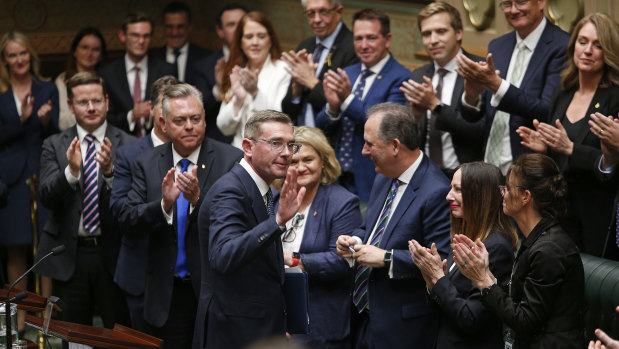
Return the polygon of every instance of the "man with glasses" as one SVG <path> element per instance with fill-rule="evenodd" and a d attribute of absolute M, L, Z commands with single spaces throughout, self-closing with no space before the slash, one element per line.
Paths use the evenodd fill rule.
<path fill-rule="evenodd" d="M 40 196 L 42 204 L 52 211 L 52 217 L 44 226 L 35 261 L 48 254 L 53 248 L 63 244 L 66 248 L 65 253 L 47 260 L 36 271 L 53 279 L 53 295 L 60 297 L 67 305 L 60 314 L 62 320 L 91 326 L 96 308 L 106 328 L 112 328 L 115 323 L 129 324 L 127 308 L 123 291 L 112 281 L 120 245 L 120 232 L 111 217 L 109 206 L 110 193 L 114 183 L 113 177 L 114 171 L 113 161 L 118 147 L 135 139 L 106 121 L 108 101 L 103 81 L 98 75 L 88 72 L 74 74 L 67 82 L 68 107 L 75 115 L 76 125 L 59 134 L 51 136 L 44 141 L 41 158 Z"/>
<path fill-rule="evenodd" d="M 249 118 L 244 128 L 245 137 L 242 142 L 244 157 L 234 168 L 215 183 L 207 195 L 199 213 L 200 241 L 202 251 L 203 279 L 199 309 L 196 321 L 196 341 L 193 348 L 225 349 L 243 348 L 257 340 L 273 336 L 286 336 L 286 317 L 282 287 L 284 280 L 284 266 L 281 236 L 286 230 L 285 223 L 297 213 L 305 193 L 305 188 L 298 188 L 296 168 L 288 168 L 293 154 L 300 150 L 300 145 L 295 143 L 291 120 L 286 114 L 271 110 L 259 111 Z M 279 203 L 276 210 L 270 185 L 276 178 L 286 178 L 280 193 Z"/>
<path fill-rule="evenodd" d="M 326 104 L 322 82 L 326 70 L 334 70 L 357 63 L 358 59 L 354 50 L 352 33 L 341 20 L 343 8 L 340 0 L 301 0 L 308 23 L 315 35 L 301 42 L 295 51 L 283 52 L 282 58 L 288 65 L 292 80 L 287 93 L 282 102 L 282 110 L 290 116 L 296 125 L 303 125 L 315 127 L 315 117 Z"/>
<path fill-rule="evenodd" d="M 110 123 L 138 137 L 145 135 L 152 129 L 153 119 L 150 114 L 151 105 L 149 99 L 149 93 L 150 87 L 155 80 L 164 75 L 175 75 L 172 65 L 147 54 L 154 28 L 153 21 L 144 13 L 132 13 L 127 15 L 121 29 L 118 34 L 120 40 L 125 46 L 126 51 L 124 56 L 112 62 L 101 69 L 101 74 L 108 88 L 109 94 L 109 109 L 108 116 Z"/>
<path fill-rule="evenodd" d="M 144 319 L 154 327 L 154 335 L 164 340 L 164 348 L 190 348 L 192 338 L 201 278 L 201 253 L 198 241 L 197 216 L 202 200 L 213 183 L 227 172 L 240 158 L 243 153 L 231 146 L 204 137 L 205 131 L 204 112 L 201 93 L 193 86 L 186 84 L 178 84 L 168 87 L 164 92 L 162 102 L 162 117 L 158 120 L 170 142 L 143 153 L 134 162 L 132 169 L 132 187 L 120 212 L 119 221 L 124 234 L 149 235 L 148 257 L 144 295 Z"/>
<path fill-rule="evenodd" d="M 544 17 L 545 0 L 506 0 L 497 2 L 506 19 L 516 30 L 491 41 L 488 48 L 487 62 L 477 63 L 462 55 L 458 55 L 459 72 L 466 80 L 463 98 L 463 117 L 470 121 L 484 120 L 486 126 L 484 133 L 485 152 L 484 161 L 498 165 L 505 175 L 511 163 L 520 155 L 532 151 L 522 145 L 520 136 L 514 131 L 521 126 L 532 128 L 532 119 L 546 120 L 553 92 L 560 82 L 560 75 L 566 60 L 565 54 L 569 39 L 569 35 Z"/>

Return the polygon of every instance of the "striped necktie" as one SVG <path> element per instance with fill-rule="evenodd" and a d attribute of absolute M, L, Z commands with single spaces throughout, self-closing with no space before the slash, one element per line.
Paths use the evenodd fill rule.
<path fill-rule="evenodd" d="M 97 166 L 95 158 L 96 154 L 95 138 L 92 134 L 88 134 L 84 137 L 87 143 L 87 148 L 84 166 L 83 170 L 84 176 L 83 207 L 83 226 L 91 235 L 99 229 L 100 224 L 98 206 Z"/>

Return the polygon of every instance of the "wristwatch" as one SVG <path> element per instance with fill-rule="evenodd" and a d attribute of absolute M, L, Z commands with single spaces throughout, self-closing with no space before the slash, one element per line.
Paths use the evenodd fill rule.
<path fill-rule="evenodd" d="M 301 257 L 299 253 L 297 252 L 293 252 L 292 254 L 293 258 L 293 262 L 291 266 L 291 267 L 295 267 L 299 264 Z"/>
<path fill-rule="evenodd" d="M 492 291 L 492 290 L 498 285 L 495 283 L 491 285 L 482 289 L 481 292 L 481 296 L 484 297 Z"/>
<path fill-rule="evenodd" d="M 392 261 L 392 251 L 390 250 L 385 252 L 383 260 L 385 264 L 385 267 L 389 267 Z"/>

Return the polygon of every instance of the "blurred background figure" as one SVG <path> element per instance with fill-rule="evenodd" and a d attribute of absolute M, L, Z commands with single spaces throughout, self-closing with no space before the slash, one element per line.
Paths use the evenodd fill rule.
<path fill-rule="evenodd" d="M 297 266 L 308 273 L 310 298 L 309 302 L 310 308 L 309 312 L 311 327 L 311 332 L 307 335 L 294 335 L 292 342 L 302 343 L 311 348 L 350 348 L 350 294 L 352 290 L 352 271 L 346 260 L 339 257 L 336 252 L 335 243 L 339 234 L 348 234 L 361 225 L 362 221 L 358 197 L 340 186 L 334 183 L 341 172 L 340 166 L 332 149 L 322 131 L 316 128 L 301 126 L 294 129 L 295 142 L 301 144 L 301 148 L 297 154 L 293 155 L 291 165 L 298 170 L 297 183 L 307 189 L 298 213 L 286 223 L 287 230 L 282 236 L 285 264 L 290 267 Z M 277 184 L 281 187 L 283 179 Z"/>
<path fill-rule="evenodd" d="M 75 125 L 76 122 L 74 114 L 69 109 L 67 101 L 66 81 L 76 73 L 86 71 L 97 73 L 102 62 L 106 59 L 106 44 L 102 35 L 98 29 L 93 27 L 87 27 L 79 31 L 76 35 L 71 45 L 71 50 L 67 60 L 66 71 L 59 74 L 55 81 L 58 90 L 59 100 L 59 129 L 64 130 Z"/>
<path fill-rule="evenodd" d="M 450 204 L 451 214 L 451 237 L 458 234 L 466 236 L 474 242 L 478 239 L 484 243 L 490 255 L 489 268 L 501 286 L 505 286 L 509 281 L 514 255 L 518 242 L 515 228 L 512 222 L 503 212 L 501 191 L 499 187 L 505 185 L 505 179 L 497 166 L 481 162 L 465 163 L 457 168 L 451 182 L 451 189 L 446 198 Z M 431 299 L 443 311 L 435 348 L 498 348 L 503 344 L 502 335 L 502 324 L 495 315 L 481 303 L 481 295 L 476 286 L 455 267 L 452 251 L 442 262 L 434 244 L 430 250 L 422 246 L 417 241 L 411 240 L 409 247 L 413 260 L 422 273 Z"/>
<path fill-rule="evenodd" d="M 267 109 L 281 111 L 281 102 L 285 95 L 290 81 L 290 76 L 285 69 L 285 63 L 280 59 L 281 49 L 278 37 L 272 24 L 265 14 L 258 12 L 250 12 L 243 17 L 237 26 L 231 48 L 230 56 L 225 67 L 221 90 L 222 102 L 221 108 L 217 117 L 217 126 L 224 135 L 234 135 L 232 146 L 240 148 L 243 137 L 243 128 L 248 118 L 256 112 Z"/>
<path fill-rule="evenodd" d="M 501 187 L 504 213 L 514 219 L 524 236 L 517 253 L 508 291 L 501 286 L 489 268 L 489 252 L 480 239 L 474 242 L 465 235 L 455 235 L 454 240 L 454 259 L 461 273 L 472 281 L 481 292 L 481 303 L 516 334 L 507 334 L 508 341 L 515 348 L 581 348 L 585 346 L 582 314 L 584 303 L 584 271 L 578 248 L 557 222 L 557 217 L 565 210 L 566 183 L 557 166 L 550 157 L 539 154 L 525 154 L 512 163 L 508 171 L 506 185 Z"/>
<path fill-rule="evenodd" d="M 535 129 L 520 127 L 517 131 L 522 137 L 524 145 L 537 152 L 546 153 L 554 159 L 568 183 L 568 214 L 560 220 L 563 229 L 574 238 L 583 253 L 619 260 L 619 249 L 614 242 L 614 236 L 606 236 L 609 218 L 613 213 L 613 204 L 615 189 L 612 182 L 600 182 L 596 180 L 596 161 L 601 154 L 600 140 L 589 128 L 587 116 L 597 112 L 607 115 L 616 115 L 619 111 L 619 55 L 619 38 L 614 34 L 619 32 L 619 25 L 608 15 L 601 13 L 592 13 L 579 21 L 574 30 L 567 49 L 568 64 L 562 75 L 562 85 L 557 90 L 550 105 L 549 124 L 533 120 Z"/>
<path fill-rule="evenodd" d="M 7 246 L 7 281 L 12 282 L 26 271 L 29 249 L 33 241 L 30 189 L 27 180 L 39 175 L 42 144 L 46 137 L 58 131 L 58 90 L 53 83 L 45 81 L 39 73 L 40 61 L 25 35 L 19 32 L 12 31 L 3 35 L 0 41 L 1 60 L 0 71 L 0 123 L 0 177 L 8 187 L 8 205 L 0 211 L 0 245 Z M 49 216 L 49 212 L 38 203 L 38 231 L 40 232 Z M 25 312 L 20 312 L 19 323 L 19 330 L 23 329 Z M 16 286 L 25 290 L 27 284 L 27 277 Z"/>

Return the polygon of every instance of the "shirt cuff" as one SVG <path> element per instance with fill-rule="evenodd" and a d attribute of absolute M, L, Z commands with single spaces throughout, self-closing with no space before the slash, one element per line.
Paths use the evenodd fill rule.
<path fill-rule="evenodd" d="M 463 93 L 461 99 L 462 105 L 477 112 L 480 112 L 481 108 L 481 97 L 479 98 L 477 104 L 475 105 L 468 104 L 466 101 L 466 93 Z"/>
<path fill-rule="evenodd" d="M 67 181 L 71 186 L 75 187 L 79 181 L 80 177 L 81 174 L 78 172 L 78 176 L 77 177 L 73 176 L 70 170 L 68 164 L 64 172 L 65 173 L 65 177 L 67 180 Z"/>
<path fill-rule="evenodd" d="M 164 217 L 165 218 L 168 225 L 172 225 L 173 223 L 173 212 L 174 212 L 173 208 L 171 209 L 169 213 L 165 211 L 164 207 L 163 198 L 161 201 L 161 207 Z"/>
<path fill-rule="evenodd" d="M 600 159 L 598 163 L 598 171 L 599 169 L 600 173 L 604 175 L 604 177 L 605 177 L 612 174 L 614 169 L 616 165 L 616 163 L 609 166 L 605 169 L 602 168 L 602 157 L 600 157 Z"/>
<path fill-rule="evenodd" d="M 297 97 L 293 99 L 292 98 L 291 103 L 296 104 L 300 104 L 301 100 L 301 97 Z"/>
<path fill-rule="evenodd" d="M 393 249 L 391 249 L 392 259 L 391 264 L 390 262 L 388 274 L 391 279 L 393 278 L 393 267 L 395 260 L 393 257 Z"/>
<path fill-rule="evenodd" d="M 220 93 L 220 91 L 217 85 L 214 85 L 212 89 L 212 93 L 216 101 L 220 102 L 222 101 Z"/>
<path fill-rule="evenodd" d="M 339 120 L 341 115 L 341 113 L 336 113 L 338 114 L 332 113 L 329 109 L 329 105 L 328 102 L 325 108 L 325 112 L 330 119 L 330 120 L 335 121 Z"/>
<path fill-rule="evenodd" d="M 361 245 L 363 244 L 361 238 L 360 238 L 357 236 L 352 236 L 356 241 L 356 245 Z M 356 261 L 352 258 L 346 258 L 347 261 L 350 267 L 352 268 L 355 262 Z"/>
<path fill-rule="evenodd" d="M 506 81 L 506 80 L 502 80 L 501 84 L 498 90 L 492 96 L 490 103 L 491 106 L 496 107 L 499 105 L 502 99 L 507 92 L 511 84 Z"/>
<path fill-rule="evenodd" d="M 341 112 L 342 112 L 346 111 L 349 105 L 353 102 L 354 98 L 355 98 L 353 94 L 349 94 L 349 95 L 343 102 L 340 107 Z"/>
<path fill-rule="evenodd" d="M 132 116 L 133 110 L 130 110 L 127 114 L 127 122 L 128 120 L 129 131 L 133 132 L 133 131 L 135 127 L 135 121 L 132 120 Z"/>

